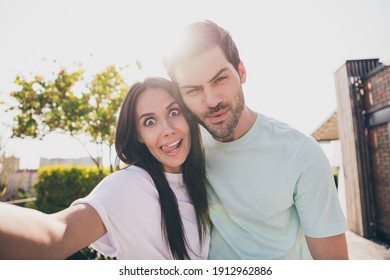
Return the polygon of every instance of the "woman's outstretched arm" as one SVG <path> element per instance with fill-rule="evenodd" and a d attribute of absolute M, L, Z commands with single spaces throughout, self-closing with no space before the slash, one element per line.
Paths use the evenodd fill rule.
<path fill-rule="evenodd" d="M 105 234 L 106 229 L 100 217 L 93 207 L 86 204 L 75 205 L 54 214 L 47 214 L 31 209 L 11 205 L 4 203 L 0 203 L 0 259 L 64 259 L 81 249 L 85 247 Z"/>

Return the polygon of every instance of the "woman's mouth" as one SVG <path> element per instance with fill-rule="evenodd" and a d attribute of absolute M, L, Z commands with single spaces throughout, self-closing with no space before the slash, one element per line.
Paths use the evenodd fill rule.
<path fill-rule="evenodd" d="M 175 153 L 181 145 L 183 138 L 172 143 L 165 145 L 161 146 L 161 148 L 160 148 L 164 153 L 171 154 Z"/>

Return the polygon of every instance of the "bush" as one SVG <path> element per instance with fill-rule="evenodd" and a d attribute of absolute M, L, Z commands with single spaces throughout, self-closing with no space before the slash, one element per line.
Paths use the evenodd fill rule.
<path fill-rule="evenodd" d="M 92 190 L 103 178 L 109 174 L 108 168 L 103 171 L 103 175 L 99 175 L 98 169 L 93 167 L 71 166 L 73 167 L 61 166 L 50 166 L 50 167 L 39 168 L 39 174 L 38 181 L 34 186 L 36 197 L 35 205 L 37 209 L 45 213 L 54 213 L 69 207 L 72 202 L 89 194 Z M 86 247 L 68 258 L 69 259 L 111 259 L 101 255 L 90 247 Z"/>
<path fill-rule="evenodd" d="M 91 167 L 71 166 L 73 167 L 61 166 L 50 166 L 50 167 L 39 168 L 39 176 L 38 181 L 34 186 L 37 199 L 36 202 L 36 208 L 45 213 L 52 213 L 57 212 L 66 208 L 75 200 L 88 195 L 91 191 L 101 180 L 105 176 L 109 174 L 109 170 L 105 169 L 103 172 L 103 176 L 99 176 L 99 172 L 97 168 Z"/>

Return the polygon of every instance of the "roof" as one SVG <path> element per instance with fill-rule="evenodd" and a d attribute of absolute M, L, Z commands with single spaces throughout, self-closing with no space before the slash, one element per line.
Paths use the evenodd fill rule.
<path fill-rule="evenodd" d="M 314 131 L 311 135 L 316 141 L 321 142 L 328 142 L 333 140 L 337 140 L 339 139 L 337 122 L 337 112 L 334 112 L 319 128 Z"/>

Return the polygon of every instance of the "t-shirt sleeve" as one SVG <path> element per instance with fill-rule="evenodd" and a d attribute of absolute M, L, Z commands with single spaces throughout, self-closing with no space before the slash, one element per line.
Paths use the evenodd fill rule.
<path fill-rule="evenodd" d="M 321 148 L 314 140 L 309 138 L 300 148 L 297 154 L 296 159 L 293 163 L 294 165 L 292 179 L 295 183 L 294 196 L 294 203 L 296 207 L 303 230 L 306 236 L 317 238 L 326 237 L 337 235 L 345 232 L 347 228 L 346 220 L 341 208 L 331 168 L 328 160 Z"/>
<path fill-rule="evenodd" d="M 89 195 L 83 198 L 77 200 L 72 203 L 72 205 L 83 204 L 87 204 L 91 206 L 96 210 L 105 226 L 107 231 L 107 233 L 97 240 L 91 244 L 91 247 L 98 251 L 100 253 L 106 256 L 115 257 L 119 249 L 118 242 L 117 238 L 115 233 L 116 231 L 112 223 L 112 219 L 108 213 L 116 210 L 111 208 L 115 205 L 112 202 L 116 195 L 115 191 L 115 186 L 110 186 L 110 180 L 107 178 L 103 179 Z"/>

